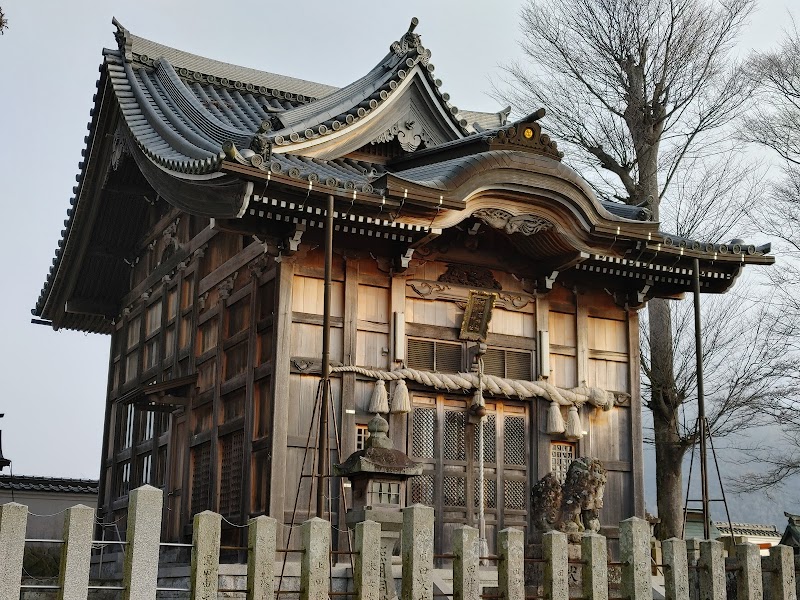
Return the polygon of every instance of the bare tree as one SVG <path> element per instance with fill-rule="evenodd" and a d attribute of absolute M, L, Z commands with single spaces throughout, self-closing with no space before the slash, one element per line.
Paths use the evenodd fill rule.
<path fill-rule="evenodd" d="M 792 330 L 794 345 L 792 349 L 796 358 L 800 339 L 800 215 L 800 32 L 794 21 L 774 51 L 754 54 L 747 63 L 745 72 L 759 87 L 757 110 L 750 111 L 739 132 L 743 138 L 770 150 L 781 163 L 782 177 L 772 188 L 767 208 L 754 215 L 759 227 L 780 240 L 785 259 L 778 269 L 769 274 L 776 303 L 780 304 L 785 327 Z M 800 401 L 795 396 L 766 404 L 765 410 L 773 419 L 782 438 L 766 447 L 751 447 L 746 449 L 758 464 L 758 470 L 741 477 L 738 482 L 739 489 L 767 489 L 781 485 L 788 478 L 800 473 Z M 797 385 L 800 378 L 796 359 L 794 372 L 787 372 L 784 384 L 788 386 Z"/>
<path fill-rule="evenodd" d="M 3 35 L 5 31 L 8 27 L 8 21 L 3 11 L 2 7 L 0 7 L 0 35 Z"/>
<path fill-rule="evenodd" d="M 497 93 L 521 109 L 548 108 L 547 126 L 555 138 L 568 143 L 575 166 L 593 170 L 593 183 L 601 196 L 648 207 L 656 221 L 662 217 L 661 205 L 682 187 L 684 195 L 692 180 L 686 169 L 696 161 L 711 163 L 727 142 L 731 122 L 740 113 L 748 96 L 748 80 L 738 77 L 729 60 L 729 51 L 753 6 L 753 0 L 530 0 L 521 12 L 522 48 L 528 61 L 508 66 L 508 88 Z M 680 536 L 682 521 L 682 460 L 687 447 L 680 428 L 680 408 L 685 399 L 676 382 L 671 308 L 668 301 L 655 299 L 649 302 L 649 396 L 645 402 L 653 413 L 658 505 L 662 537 Z"/>

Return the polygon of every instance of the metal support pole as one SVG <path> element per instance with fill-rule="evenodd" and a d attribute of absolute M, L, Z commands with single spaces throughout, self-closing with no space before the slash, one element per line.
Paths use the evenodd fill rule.
<path fill-rule="evenodd" d="M 330 334 L 332 271 L 333 231 L 334 196 L 329 194 L 327 204 L 325 226 L 325 256 L 324 281 L 323 334 L 322 372 L 322 402 L 320 418 L 318 449 L 319 455 L 318 465 L 319 473 L 316 500 L 316 517 L 325 518 L 325 492 L 328 481 L 327 477 L 329 468 L 328 429 L 328 421 L 330 386 L 328 385 L 330 376 Z"/>
<path fill-rule="evenodd" d="M 698 398 L 698 418 L 700 441 L 700 456 L 701 494 L 704 535 L 704 539 L 710 539 L 710 520 L 707 462 L 707 439 L 708 435 L 705 409 L 702 351 L 702 339 L 700 305 L 700 266 L 698 258 L 694 258 L 693 273 L 693 284 L 695 331 L 697 392 Z"/>

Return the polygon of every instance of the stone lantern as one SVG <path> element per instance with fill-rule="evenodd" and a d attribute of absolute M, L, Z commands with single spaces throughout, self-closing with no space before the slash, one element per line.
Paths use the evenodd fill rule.
<path fill-rule="evenodd" d="M 352 454 L 344 463 L 334 466 L 335 474 L 350 479 L 352 487 L 352 507 L 346 513 L 346 523 L 350 529 L 354 529 L 356 524 L 368 520 L 381 524 L 381 600 L 396 600 L 397 596 L 392 571 L 392 556 L 394 548 L 400 538 L 403 520 L 402 511 L 405 505 L 406 483 L 409 478 L 422 474 L 423 465 L 413 461 L 404 453 L 395 449 L 387 434 L 390 425 L 378 414 L 368 424 L 369 435 L 363 449 Z"/>

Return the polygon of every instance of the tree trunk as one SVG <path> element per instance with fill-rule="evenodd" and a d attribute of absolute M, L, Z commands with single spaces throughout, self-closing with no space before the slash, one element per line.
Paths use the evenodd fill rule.
<path fill-rule="evenodd" d="M 655 456 L 656 464 L 656 482 L 658 493 L 659 538 L 681 537 L 683 520 L 682 509 L 682 460 L 686 449 L 681 441 L 678 426 L 678 415 L 680 404 L 677 394 L 674 372 L 673 347 L 671 324 L 671 309 L 668 299 L 651 299 L 648 305 L 650 344 L 651 380 L 651 396 L 650 404 L 654 425 Z"/>
<path fill-rule="evenodd" d="M 683 506 L 682 463 L 684 448 L 677 434 L 675 425 L 676 421 L 669 423 L 657 417 L 654 412 L 654 423 L 656 462 L 657 507 L 660 520 L 656 533 L 658 539 L 681 538 L 683 531 Z"/>

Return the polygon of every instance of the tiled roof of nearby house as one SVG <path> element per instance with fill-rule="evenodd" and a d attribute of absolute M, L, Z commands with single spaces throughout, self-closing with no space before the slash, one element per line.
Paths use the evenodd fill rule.
<path fill-rule="evenodd" d="M 773 525 L 733 522 L 729 524 L 727 521 L 716 521 L 714 524 L 722 536 L 731 534 L 731 528 L 734 536 L 752 536 L 780 538 L 781 534 L 778 532 L 777 527 Z"/>
<path fill-rule="evenodd" d="M 20 492 L 24 491 L 33 492 L 50 492 L 84 494 L 98 494 L 98 480 L 81 479 L 35 476 L 14 476 L 0 475 L 0 490 L 11 490 Z"/>

